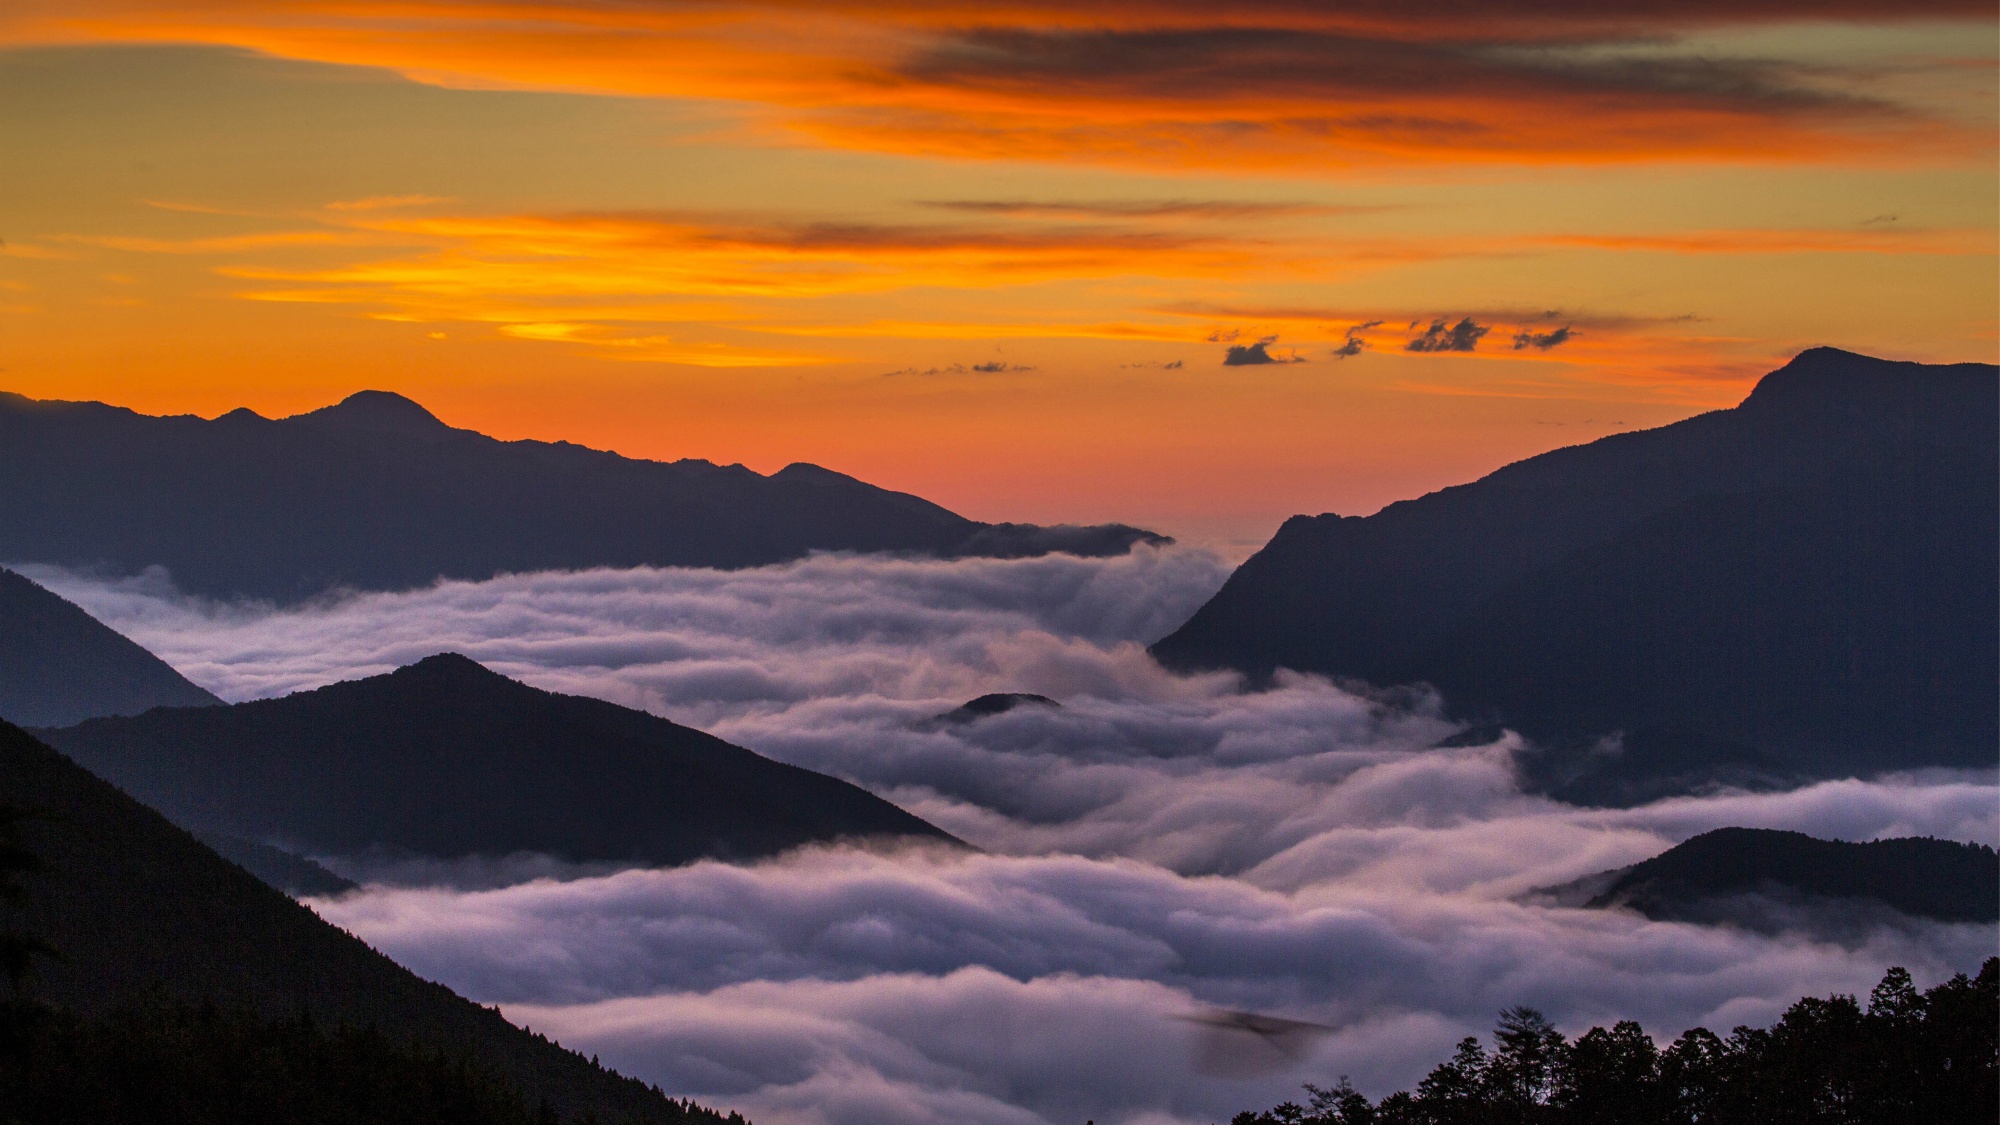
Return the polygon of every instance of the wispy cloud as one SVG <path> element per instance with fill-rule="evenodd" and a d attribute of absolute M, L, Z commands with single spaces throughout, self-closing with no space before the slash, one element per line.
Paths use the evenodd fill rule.
<path fill-rule="evenodd" d="M 1568 342 L 1572 336 L 1572 328 L 1569 324 L 1562 327 L 1544 332 L 1525 330 L 1516 333 L 1513 342 L 1513 349 L 1517 351 L 1532 348 L 1543 352 Z"/>
<path fill-rule="evenodd" d="M 1491 331 L 1491 325 L 1480 325 L 1467 315 L 1452 325 L 1442 318 L 1433 320 L 1427 328 L 1404 343 L 1405 351 L 1421 353 L 1467 353 L 1475 351 L 1479 341 Z"/>
<path fill-rule="evenodd" d="M 1290 352 L 1273 352 L 1269 349 L 1277 341 L 1278 336 L 1268 336 L 1247 344 L 1229 346 L 1222 361 L 1223 366 L 1248 366 L 1304 362 L 1304 358 Z"/>
<path fill-rule="evenodd" d="M 847 0 L 610 8 L 585 0 L 362 0 L 334 9 L 277 11 L 242 0 L 184 0 L 167 6 L 115 0 L 65 4 L 31 0 L 0 17 L 0 42 L 204 42 L 250 48 L 288 57 L 385 67 L 452 84 L 714 99 L 764 107 L 780 129 L 835 145 L 920 153 L 1160 166 L 1324 168 L 1391 161 L 1769 160 L 1847 158 L 1929 142 L 1967 144 L 1963 131 L 1900 106 L 1859 73 L 1680 44 L 1681 38 L 1762 25 L 1830 21 L 1885 23 L 1946 19 L 1991 22 L 1992 11 L 1963 0 L 1803 6 L 1794 0 L 1585 8 L 1555 0 L 1497 10 L 1466 3 L 1304 5 L 1274 1 L 1229 7 L 1104 0 L 1078 5 L 856 5 Z"/>
<path fill-rule="evenodd" d="M 1391 205 L 1338 205 L 1297 202 L 1168 199 L 1148 200 L 1037 201 L 1019 200 L 948 200 L 926 201 L 925 206 L 981 214 L 1082 220 L 1139 219 L 1251 220 L 1367 214 L 1394 209 Z"/>

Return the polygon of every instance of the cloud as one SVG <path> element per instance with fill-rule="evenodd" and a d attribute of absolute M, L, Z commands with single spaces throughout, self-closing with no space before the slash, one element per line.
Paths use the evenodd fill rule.
<path fill-rule="evenodd" d="M 1297 268 L 1314 251 L 1303 243 L 1281 247 L 1234 232 L 1131 223 L 892 223 L 704 212 L 631 211 L 546 214 L 434 214 L 385 209 L 321 213 L 311 228 L 209 239 L 79 238 L 71 241 L 139 254 L 244 255 L 322 246 L 357 247 L 357 254 L 337 264 L 225 264 L 216 272 L 249 283 L 236 297 L 269 302 L 349 306 L 388 319 L 415 323 L 464 322 L 514 337 L 588 347 L 604 358 L 735 366 L 816 363 L 826 358 L 758 344 L 756 336 L 960 337 L 1093 335 L 1187 338 L 1184 329 L 1076 324 L 1074 304 L 1023 311 L 1042 322 L 1013 326 L 968 313 L 940 325 L 862 316 L 836 298 L 912 293 L 993 292 L 998 289 L 1130 275 L 1193 278 L 1232 277 L 1254 261 L 1267 270 Z M 682 339 L 669 330 L 723 337 L 718 340 Z"/>
<path fill-rule="evenodd" d="M 1264 337 L 1251 344 L 1229 346 L 1223 361 L 1224 366 L 1258 365 L 1306 362 L 1302 356 L 1285 354 L 1273 355 L 1267 349 L 1279 338 L 1275 335 Z"/>
<path fill-rule="evenodd" d="M 1634 817 L 1590 818 L 1519 805 L 1511 816 L 1445 802 L 1446 823 L 1429 826 L 1380 804 L 1372 824 L 1330 828 L 1310 881 L 1270 888 L 1251 878 L 1190 877 L 1134 860 L 816 849 L 747 868 L 714 863 L 473 892 L 383 887 L 314 905 L 323 915 L 407 964 L 621 1069 L 776 1123 L 1134 1120 L 1208 1121 L 1289 1095 L 1300 1081 L 1348 1073 L 1376 1095 L 1410 1083 L 1460 1036 L 1484 1031 L 1499 1008 L 1530 1002 L 1571 1032 L 1615 1018 L 1637 1018 L 1657 1033 L 1770 1021 L 1800 992 L 1863 991 L 1889 962 L 1908 965 L 1926 982 L 1977 963 L 1990 949 L 1990 926 L 1879 925 L 1847 944 L 1816 943 L 1514 902 L 1501 891 L 1665 846 Z M 1335 1029 L 1261 1075 L 1212 1076 L 1193 1065 L 1213 1050 L 1187 1018 L 1218 1007 L 1309 1021 Z M 1925 826 L 1964 828 L 1967 816 L 1990 824 L 1991 785 L 1969 785 L 1956 801 L 1914 788 L 1866 795 Z M 1706 821 L 1748 809 L 1677 810 Z"/>
<path fill-rule="evenodd" d="M 747 1112 L 762 1125 L 1052 1125 L 1083 1120 L 1200 1125 L 1347 1073 L 1376 1095 L 1409 1083 L 1507 1004 L 1536 1004 L 1568 1030 L 1634 1017 L 1656 1033 L 1769 1021 L 1799 994 L 1866 990 L 1892 962 L 1931 982 L 1987 954 L 1991 927 L 1878 922 L 1832 943 L 1535 905 L 1526 892 L 1641 859 L 1711 827 L 1750 824 L 1855 840 L 1899 834 L 2000 841 L 2000 788 L 1990 771 L 1833 780 L 1786 793 L 1717 793 L 1624 810 L 1578 810 L 1518 791 L 1506 743 L 1429 750 L 1456 728 L 1424 692 L 1362 693 L 1289 673 L 1253 692 L 1232 675 L 1174 676 L 1139 647 L 1174 627 L 1221 584 L 1229 568 L 1207 552 L 1175 547 L 1108 559 L 918 561 L 833 555 L 740 572 L 642 569 L 523 575 L 276 610 L 185 599 L 160 572 L 114 581 L 31 566 L 29 572 L 229 699 L 263 696 L 387 669 L 445 647 L 538 685 L 648 708 L 783 760 L 857 780 L 984 848 L 984 854 L 816 847 L 752 866 L 705 863 L 669 870 L 577 870 L 522 856 L 469 869 L 371 871 L 375 886 L 314 908 L 408 966 L 649 1082 Z M 1294 1062 L 1204 1074 L 1213 1030 L 1187 1018 L 1220 1008 L 1327 1025 Z M 925 720 L 978 693 L 1031 690 L 1064 702 L 941 727 Z"/>
<path fill-rule="evenodd" d="M 1360 333 L 1379 326 L 1384 322 L 1377 320 L 1372 320 L 1347 328 L 1343 343 L 1331 351 L 1335 359 L 1344 359 L 1360 353 L 1367 345 Z"/>
<path fill-rule="evenodd" d="M 1405 343 L 1405 350 L 1419 353 L 1470 352 L 1475 350 L 1480 339 L 1490 332 L 1492 326 L 1478 324 L 1468 315 L 1449 328 L 1445 319 L 1435 319 L 1424 332 Z"/>
<path fill-rule="evenodd" d="M 336 201 L 326 204 L 327 210 L 340 211 L 369 211 L 423 206 L 452 201 L 447 197 L 419 194 L 406 194 L 402 195 L 372 196 L 352 200 Z"/>
<path fill-rule="evenodd" d="M 1380 205 L 1334 205 L 1303 202 L 1165 199 L 1155 200 L 1032 201 L 1022 200 L 925 200 L 925 206 L 983 214 L 1068 219 L 1216 219 L 1231 220 L 1327 216 L 1370 213 L 1391 209 Z"/>
<path fill-rule="evenodd" d="M 720 100 L 757 110 L 778 129 L 828 145 L 919 154 L 1230 170 L 1261 167 L 1320 170 L 1372 163 L 1708 158 L 1813 159 L 1963 140 L 1968 131 L 1893 104 L 1870 60 L 1840 65 L 1747 54 L 1730 32 L 1774 24 L 1901 23 L 1942 18 L 1991 23 L 1991 10 L 1966 0 L 1890 2 L 1588 5 L 1556 0 L 1497 8 L 1469 3 L 1304 5 L 1280 0 L 1231 7 L 1104 0 L 1080 5 L 856 5 L 848 1 L 622 6 L 615 20 L 586 0 L 527 5 L 507 0 L 364 0 L 331 13 L 280 16 L 242 0 L 191 0 L 168 7 L 116 0 L 59 5 L 33 0 L 0 18 L 0 43 L 208 43 L 298 59 L 385 68 L 447 85 Z"/>
<path fill-rule="evenodd" d="M 1546 351 L 1568 341 L 1572 334 L 1571 326 L 1565 325 L 1561 328 L 1539 333 L 1529 330 L 1522 330 L 1514 336 L 1513 349 L 1517 351 L 1532 347 L 1538 350 Z"/>
<path fill-rule="evenodd" d="M 908 367 L 884 373 L 884 377 L 908 376 L 939 376 L 977 374 L 1022 373 L 1035 371 L 1036 367 L 1028 365 L 1010 364 L 1004 361 L 995 360 L 967 365 L 962 363 L 924 368 Z"/>

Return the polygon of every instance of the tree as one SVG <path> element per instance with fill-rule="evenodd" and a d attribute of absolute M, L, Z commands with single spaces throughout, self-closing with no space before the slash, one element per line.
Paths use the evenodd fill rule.
<path fill-rule="evenodd" d="M 1853 996 L 1800 999 L 1770 1029 L 1735 1028 L 1726 1040 L 1705 1028 L 1691 1028 L 1663 1052 L 1632 1020 L 1590 1029 L 1570 1044 L 1533 1008 L 1509 1008 L 1498 1019 L 1491 1056 L 1476 1037 L 1461 1040 L 1452 1058 L 1433 1069 L 1412 1092 L 1393 1093 L 1374 1106 L 1344 1078 L 1331 1090 L 1308 1085 L 1309 1106 L 1287 1103 L 1264 1113 L 1239 1113 L 1232 1125 L 1932 1125 L 1936 1123 L 2000 1123 L 2000 958 L 1990 958 L 1974 978 L 1961 974 L 1921 993 L 1905 969 L 1891 968 L 1872 992 L 1865 1012 Z"/>

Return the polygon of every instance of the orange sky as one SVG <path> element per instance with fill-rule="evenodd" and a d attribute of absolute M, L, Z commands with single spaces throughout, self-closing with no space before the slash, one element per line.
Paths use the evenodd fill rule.
<path fill-rule="evenodd" d="M 916 5 L 355 0 L 291 3 L 16 0 L 0 16 L 0 390 L 211 415 L 238 405 L 283 415 L 371 386 L 408 392 L 452 422 L 508 437 L 565 438 L 637 455 L 740 461 L 763 471 L 808 459 L 990 519 L 1125 520 L 1212 542 L 1253 543 L 1293 511 L 1366 511 L 1534 452 L 1735 402 L 1755 375 L 1814 343 L 1927 360 L 1995 358 L 1994 24 L 1989 4 L 1766 1 L 1620 5 L 1532 2 Z"/>

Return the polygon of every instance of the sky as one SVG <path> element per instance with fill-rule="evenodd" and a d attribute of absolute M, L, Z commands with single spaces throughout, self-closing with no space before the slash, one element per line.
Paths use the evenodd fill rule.
<path fill-rule="evenodd" d="M 449 422 L 508 438 L 566 439 L 646 458 L 701 457 L 767 471 L 808 460 L 990 520 L 1128 521 L 1227 549 L 1256 543 L 1293 512 L 1363 513 L 1540 451 L 1736 403 L 1759 374 L 1821 343 L 1920 361 L 1993 360 L 1996 341 L 1995 15 L 1969 0 L 1311 3 L 900 3 L 590 0 L 14 0 L 0 24 L 0 390 L 168 413 L 297 413 L 369 387 L 410 394 Z"/>
<path fill-rule="evenodd" d="M 1905 965 L 1925 988 L 1993 954 L 1993 926 L 1937 924 L 1842 906 L 1833 919 L 1766 905 L 1789 931 L 1651 922 L 1631 912 L 1574 909 L 1533 892 L 1644 859 L 1711 827 L 1770 827 L 1850 840 L 1913 835 L 2000 844 L 2000 788 L 1992 769 L 1827 780 L 1787 792 L 1714 791 L 1620 811 L 1571 807 L 1519 790 L 1509 762 L 1514 736 L 1484 746 L 1427 749 L 1458 730 L 1427 691 L 1357 694 L 1319 677 L 1285 674 L 1268 690 L 1248 691 L 1234 674 L 1174 675 L 1142 650 L 1216 590 L 1230 569 L 1217 553 L 1183 545 L 1110 559 L 920 560 L 831 555 L 740 571 L 647 568 L 516 575 L 276 608 L 180 596 L 162 572 L 119 579 L 23 568 L 231 702 L 387 671 L 446 649 L 538 686 L 641 707 L 783 760 L 857 781 L 982 850 L 813 847 L 761 862 L 628 871 L 524 855 L 439 863 L 319 857 L 367 887 L 311 906 L 403 964 L 623 1072 L 771 1125 L 1205 1125 L 1350 1077 L 1373 1097 L 1410 1085 L 1510 1005 L 1538 1006 L 1567 1034 L 1635 1018 L 1662 1044 L 1692 1026 L 1768 1025 L 1801 995 L 1866 994 L 1888 966 Z M 1284 1050 L 1195 1021 L 1218 1010 L 1255 1012 L 1320 1025 Z M 962 725 L 933 721 L 967 699 L 996 690 L 1032 691 L 1059 700 Z"/>

